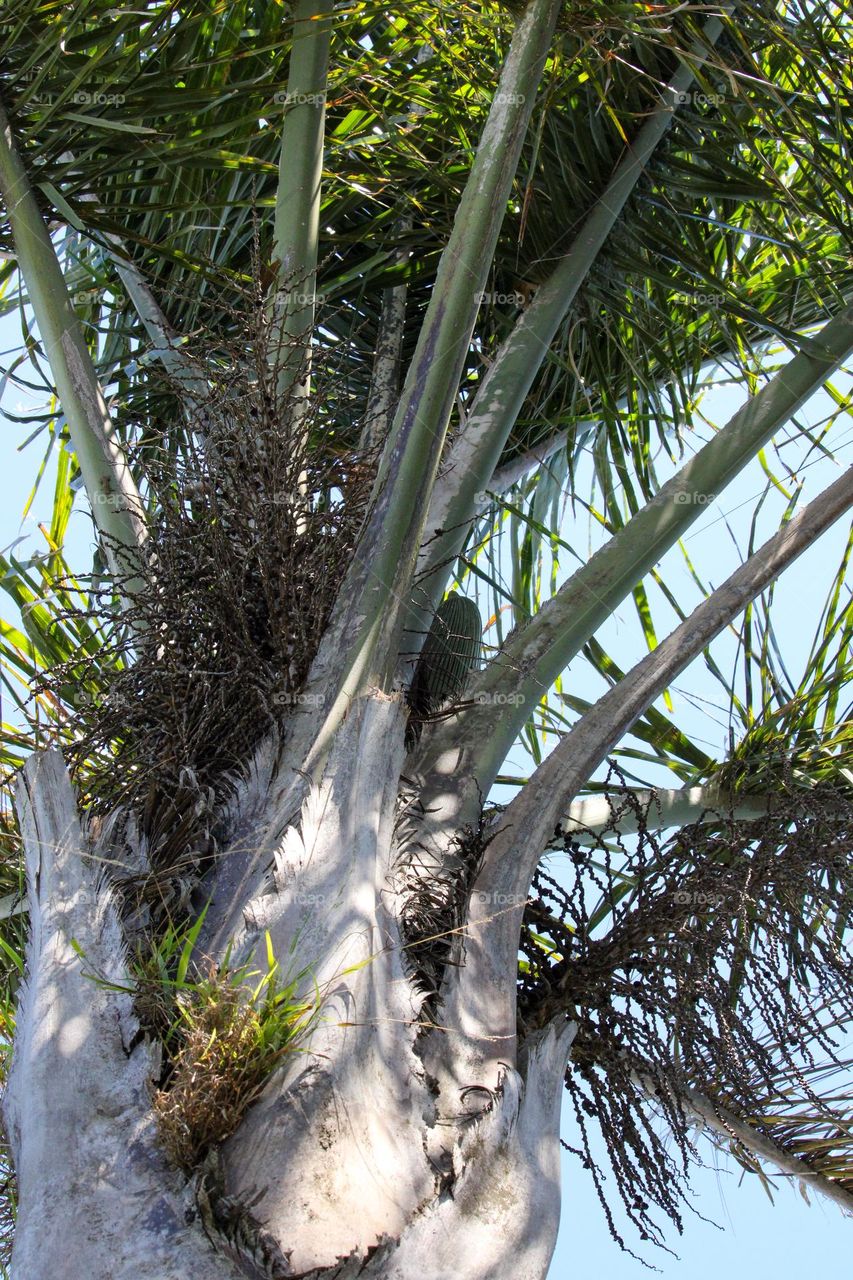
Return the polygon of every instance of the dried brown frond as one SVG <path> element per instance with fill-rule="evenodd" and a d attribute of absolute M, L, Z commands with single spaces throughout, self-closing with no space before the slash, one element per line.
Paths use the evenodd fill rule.
<path fill-rule="evenodd" d="M 401 923 L 407 967 L 418 989 L 427 994 L 422 1013 L 428 1017 L 436 1011 L 440 984 L 448 966 L 461 945 L 469 895 L 488 843 L 486 832 L 487 818 L 482 814 L 476 827 L 466 826 L 460 831 L 453 847 L 447 852 L 439 865 L 418 839 L 418 828 L 423 811 L 417 796 L 404 794 L 397 823 L 398 856 L 395 871 L 395 882 L 402 901 Z"/>
<path fill-rule="evenodd" d="M 837 1031 L 853 1024 L 853 960 L 842 936 L 853 905 L 853 799 L 837 788 L 814 788 L 780 796 L 772 817 L 746 823 L 721 813 L 710 822 L 688 826 L 666 841 L 642 826 L 635 840 L 620 838 L 617 823 L 584 848 L 557 832 L 555 844 L 570 855 L 565 877 L 538 872 L 524 923 L 518 1013 L 522 1034 L 564 1010 L 579 1026 L 566 1079 L 581 1141 L 576 1153 L 591 1171 L 614 1236 L 618 1239 L 589 1142 L 588 1124 L 595 1122 L 603 1134 L 620 1197 L 642 1240 L 663 1241 L 649 1210 L 657 1205 L 679 1228 L 688 1158 L 693 1155 L 683 1098 L 693 1088 L 758 1126 L 767 1111 L 769 1136 L 782 1091 L 788 1089 L 822 1119 L 821 1134 L 848 1134 L 850 1099 L 842 1107 L 820 1095 L 815 1084 L 819 1063 L 839 1066 Z M 654 1121 L 665 1120 L 663 1135 Z"/>
<path fill-rule="evenodd" d="M 268 320 L 255 299 L 237 337 L 219 341 L 211 361 L 208 402 L 196 406 L 188 446 L 176 451 L 167 447 L 169 426 L 163 423 L 161 449 L 149 437 L 145 442 L 145 495 L 149 510 L 150 554 L 143 570 L 144 586 L 112 631 L 115 649 L 106 662 L 103 650 L 52 670 L 44 684 L 53 689 L 98 678 L 105 669 L 113 670 L 100 697 L 84 707 L 68 730 L 75 742 L 67 753 L 91 812 L 105 813 L 120 807 L 134 815 L 147 844 L 152 872 L 144 891 L 152 910 L 180 915 L 204 867 L 216 852 L 216 815 L 237 770 L 267 734 L 283 730 L 300 694 L 352 556 L 372 484 L 376 459 L 338 446 L 334 425 L 323 413 L 323 400 L 336 375 L 330 367 L 313 369 L 311 399 L 278 391 L 283 355 L 271 360 Z M 112 606 L 111 587 L 91 597 L 105 617 Z"/>

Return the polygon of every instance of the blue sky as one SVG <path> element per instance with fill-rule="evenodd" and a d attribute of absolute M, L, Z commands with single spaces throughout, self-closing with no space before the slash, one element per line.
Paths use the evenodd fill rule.
<path fill-rule="evenodd" d="M 756 1280 L 799 1280 L 806 1268 L 821 1266 L 830 1274 L 848 1274 L 851 1224 L 834 1205 L 816 1198 L 809 1208 L 797 1189 L 781 1178 L 774 1208 L 755 1177 L 741 1177 L 740 1168 L 705 1145 L 705 1158 L 711 1168 L 697 1171 L 693 1181 L 697 1212 L 717 1222 L 722 1230 L 687 1212 L 684 1237 L 669 1240 L 680 1260 L 645 1245 L 643 1256 L 671 1280 L 719 1280 L 721 1269 Z M 578 1275 L 594 1274 L 610 1280 L 631 1280 L 647 1270 L 612 1243 L 589 1177 L 573 1157 L 564 1156 L 564 1217 L 550 1280 L 573 1280 Z M 843 520 L 786 573 L 779 587 L 775 618 L 792 674 L 799 674 L 812 637 L 814 622 L 842 553 L 848 526 Z M 745 547 L 752 511 L 767 482 L 759 463 L 754 463 L 703 513 L 684 541 L 704 580 L 718 586 L 738 562 L 738 547 Z M 31 514 L 22 525 L 21 511 L 44 450 L 41 439 L 19 452 L 27 431 L 0 415 L 0 457 L 4 499 L 0 513 L 0 548 L 5 549 L 23 533 L 29 539 L 21 554 L 44 548 L 36 524 L 49 518 L 54 472 L 50 466 Z M 683 674 L 672 691 L 678 724 L 710 751 L 722 751 L 728 722 L 718 689 L 699 660 Z M 631 602 L 620 609 L 598 636 L 608 651 L 625 667 L 643 653 L 643 641 Z M 808 463 L 801 471 L 812 496 L 853 459 L 850 417 L 841 417 L 829 437 L 839 460 Z M 87 571 L 92 538 L 90 518 L 82 510 L 72 517 L 68 554 L 72 567 Z M 701 598 L 677 550 L 662 560 L 663 573 L 685 607 Z M 711 394 L 705 407 L 709 418 L 721 425 L 739 404 L 739 392 L 727 387 Z M 762 539 L 775 530 L 786 499 L 771 489 L 760 524 Z M 0 318 L 0 353 L 18 347 L 21 331 L 15 317 Z M 676 619 L 667 604 L 651 593 L 659 634 L 665 634 Z M 781 454 L 793 467 L 804 451 L 794 429 L 787 430 Z M 715 650 L 723 664 L 734 659 L 737 644 L 724 636 Z M 597 693 L 581 663 L 568 673 L 587 686 L 579 690 L 587 697 Z M 806 412 L 811 423 L 828 411 L 827 397 L 816 397 Z M 8 386 L 2 404 L 13 412 L 22 397 Z M 628 1244 L 641 1251 L 629 1227 L 623 1233 Z M 572 1139 L 569 1114 L 563 1118 L 567 1138 Z M 622 1219 L 613 1200 L 617 1225 Z M 774 470 L 779 462 L 769 455 Z"/>

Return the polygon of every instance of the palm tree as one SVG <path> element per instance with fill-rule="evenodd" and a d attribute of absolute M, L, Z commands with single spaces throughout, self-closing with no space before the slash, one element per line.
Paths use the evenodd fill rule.
<path fill-rule="evenodd" d="M 702 6 L 408 3 L 399 13 L 358 1 L 105 4 L 6 0 L 0 147 L 6 309 L 22 305 L 26 340 L 7 377 L 56 392 L 32 423 L 59 459 L 46 553 L 4 561 L 4 585 L 21 615 L 3 629 L 4 677 L 20 715 L 4 732 L 4 768 L 17 776 L 16 818 L 4 821 L 7 1026 L 18 1004 L 4 1107 L 17 1185 L 14 1274 L 91 1276 L 544 1277 L 559 1225 L 559 1100 L 568 1088 L 587 1166 L 591 1125 L 604 1132 L 619 1193 L 642 1239 L 661 1239 L 660 1217 L 675 1221 L 699 1120 L 750 1169 L 766 1158 L 849 1209 L 853 1201 L 849 1103 L 833 1083 L 848 1066 L 836 1036 L 850 1021 L 850 721 L 839 698 L 851 668 L 845 557 L 833 583 L 807 676 L 789 681 L 768 613 L 777 576 L 853 505 L 849 470 L 805 506 L 793 495 L 779 529 L 688 613 L 655 568 L 705 508 L 822 387 L 847 411 L 832 380 L 853 350 L 845 100 L 850 97 L 850 20 L 833 4 Z M 691 741 L 666 708 L 671 681 L 736 620 L 746 685 L 721 677 L 740 731 L 719 760 Z M 590 453 L 604 532 L 597 550 L 549 588 L 548 551 L 572 537 L 561 512 Z M 701 391 L 714 367 L 748 387 L 744 406 L 697 448 Z M 649 652 L 623 673 L 596 633 L 632 595 Z M 88 500 L 98 539 L 91 573 L 74 575 L 63 554 L 70 512 Z M 562 678 L 573 659 L 609 686 L 592 702 Z M 656 637 L 652 585 L 682 614 L 671 636 Z M 794 434 L 826 455 L 833 423 Z M 517 741 L 532 759 L 527 778 L 506 771 Z M 649 789 L 656 764 L 682 785 Z"/>

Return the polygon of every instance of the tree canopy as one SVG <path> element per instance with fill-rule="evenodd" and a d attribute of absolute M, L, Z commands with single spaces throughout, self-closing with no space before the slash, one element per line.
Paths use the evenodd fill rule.
<path fill-rule="evenodd" d="M 850 14 L 832 2 L 692 5 L 411 2 L 397 10 L 371 3 L 7 1 L 0 17 L 1 312 L 21 315 L 21 349 L 4 367 L 4 385 L 45 400 L 18 418 L 40 457 L 29 506 L 52 457 L 57 478 L 45 548 L 0 562 L 13 611 L 0 636 L 3 686 L 16 711 L 2 727 L 5 785 L 38 748 L 61 745 L 91 821 L 106 823 L 119 806 L 135 814 L 148 838 L 152 872 L 134 909 L 162 907 L 158 928 L 188 912 L 214 845 L 208 818 L 233 800 L 234 776 L 278 732 L 311 779 L 353 699 L 368 687 L 410 694 L 406 768 L 427 811 L 443 797 L 451 755 L 465 791 L 452 813 L 458 857 L 435 874 L 440 913 L 415 869 L 407 927 L 428 1009 L 448 963 L 447 901 L 476 887 L 483 919 L 506 915 L 483 981 L 502 959 L 512 966 L 511 1019 L 524 1036 L 564 1012 L 578 1024 L 567 1081 L 583 1164 L 592 1166 L 589 1125 L 601 1125 L 623 1202 L 642 1239 L 662 1239 L 654 1208 L 676 1220 L 688 1119 L 706 1121 L 750 1170 L 762 1155 L 853 1206 L 848 1049 L 850 1010 L 851 631 L 847 548 L 833 579 L 804 674 L 791 678 L 771 612 L 775 578 L 853 503 L 848 473 L 804 508 L 802 469 L 842 451 L 853 333 L 849 119 L 853 90 Z M 706 601 L 691 613 L 657 566 L 713 499 L 757 456 L 787 501 L 779 530 L 712 591 L 709 565 L 688 565 Z M 454 589 L 481 607 L 482 662 L 468 617 L 467 680 L 416 710 L 410 690 L 425 687 L 436 613 Z M 725 699 L 731 740 L 717 753 L 676 721 L 666 691 L 686 662 L 702 654 Z M 21 834 L 10 806 L 3 813 L 3 956 L 7 1026 L 24 961 Z M 600 633 L 623 600 L 636 608 L 646 651 L 624 672 Z M 721 376 L 749 393 L 729 423 L 708 430 L 702 395 Z M 71 512 L 88 503 L 97 541 L 91 567 L 64 557 Z M 721 671 L 711 641 L 734 624 L 739 670 Z M 814 427 L 797 414 L 820 388 L 834 408 Z M 792 466 L 767 448 L 787 426 L 801 450 Z M 674 1160 L 649 1118 L 661 1112 L 678 1141 Z M 658 633 L 668 608 L 682 621 L 671 638 Z M 520 745 L 531 765 L 522 777 L 507 759 Z M 224 936 L 240 901 L 214 916 Z M 477 865 L 476 879 L 459 880 L 459 857 Z"/>

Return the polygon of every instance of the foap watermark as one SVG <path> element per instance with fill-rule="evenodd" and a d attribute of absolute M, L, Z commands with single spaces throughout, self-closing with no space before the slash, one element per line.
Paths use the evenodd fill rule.
<path fill-rule="evenodd" d="M 304 499 L 300 499 L 297 495 L 291 492 L 278 492 L 267 495 L 264 495 L 260 500 L 260 505 L 269 506 L 294 507 L 301 501 L 304 503 Z"/>
<path fill-rule="evenodd" d="M 680 491 L 674 495 L 673 501 L 678 505 L 693 505 L 704 506 L 709 505 L 715 501 L 717 495 L 702 492 Z"/>
<path fill-rule="evenodd" d="M 290 107 L 298 105 L 325 106 L 326 102 L 326 95 L 319 93 L 308 94 L 304 93 L 289 93 L 285 91 L 279 91 L 274 94 L 274 102 L 279 105 Z"/>
<path fill-rule="evenodd" d="M 673 95 L 676 105 L 712 106 L 717 107 L 722 105 L 725 100 L 725 95 L 721 93 L 707 93 L 700 91 L 682 91 Z"/>
<path fill-rule="evenodd" d="M 525 95 L 520 93 L 505 91 L 500 91 L 492 95 L 478 93 L 474 95 L 474 100 L 487 106 L 491 104 L 504 105 L 522 105 L 525 101 Z"/>
<path fill-rule="evenodd" d="M 100 291 L 97 287 L 76 291 L 69 296 L 73 306 L 86 306 L 99 297 Z"/>
<path fill-rule="evenodd" d="M 77 89 L 72 96 L 72 101 L 75 105 L 96 106 L 122 106 L 126 101 L 126 96 L 120 93 L 96 91 L 92 92 Z"/>
<path fill-rule="evenodd" d="M 492 101 L 497 104 L 522 105 L 525 101 L 525 95 L 513 92 L 507 92 L 501 91 L 494 95 Z"/>
<path fill-rule="evenodd" d="M 526 895 L 509 893 L 481 891 L 475 891 L 473 897 L 479 904 L 497 908 L 512 908 L 525 905 L 529 900 Z"/>
<path fill-rule="evenodd" d="M 516 691 L 506 693 L 500 692 L 489 693 L 483 690 L 474 694 L 472 701 L 479 705 L 506 706 L 521 706 L 526 700 L 525 695 Z"/>
<path fill-rule="evenodd" d="M 272 701 L 275 705 L 291 707 L 305 706 L 316 707 L 322 706 L 324 699 L 322 694 L 315 694 L 302 692 L 298 693 L 279 690 L 272 693 Z"/>
<path fill-rule="evenodd" d="M 518 307 L 523 307 L 525 300 L 524 294 L 516 290 L 507 292 L 481 290 L 476 293 L 475 297 L 479 305 L 485 304 L 496 305 L 512 305 Z"/>
<path fill-rule="evenodd" d="M 674 893 L 674 900 L 678 905 L 707 906 L 718 906 L 722 904 L 726 897 L 722 892 L 700 891 L 689 891 L 681 890 Z"/>
<path fill-rule="evenodd" d="M 279 896 L 279 902 L 288 905 L 316 907 L 323 907 L 327 900 L 327 895 L 319 892 L 310 892 L 294 891 L 290 892 L 284 891 Z"/>
<path fill-rule="evenodd" d="M 697 306 L 717 308 L 721 307 L 725 301 L 725 296 L 722 292 L 706 291 L 693 291 L 689 292 L 677 291 L 672 294 L 673 299 L 679 300 L 693 306 Z"/>
<path fill-rule="evenodd" d="M 108 507 L 117 510 L 132 510 L 132 506 L 130 502 L 124 495 L 97 492 L 92 495 L 91 499 L 92 505 L 100 507 Z"/>
<path fill-rule="evenodd" d="M 285 306 L 313 306 L 317 307 L 325 305 L 326 300 L 326 295 L 323 293 L 307 293 L 287 292 L 280 297 L 280 303 Z"/>

